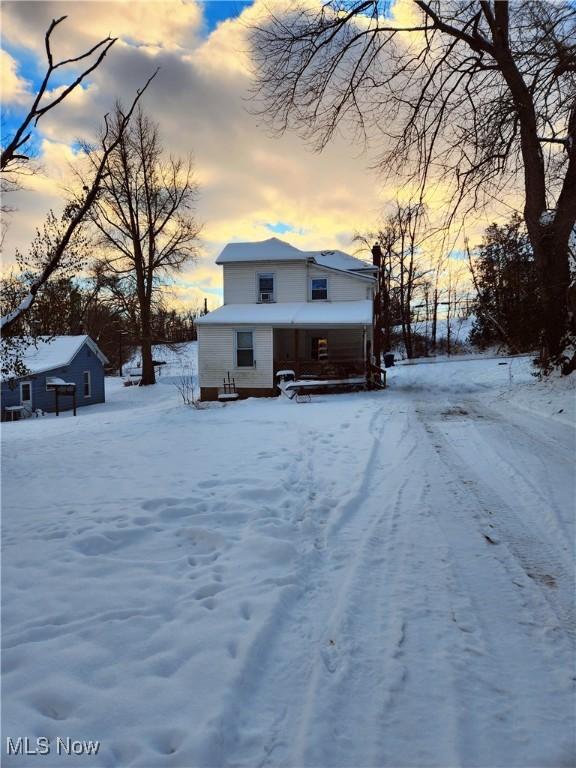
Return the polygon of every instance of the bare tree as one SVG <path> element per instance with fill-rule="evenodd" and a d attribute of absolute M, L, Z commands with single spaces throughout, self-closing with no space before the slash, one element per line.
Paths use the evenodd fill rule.
<path fill-rule="evenodd" d="M 152 315 L 155 297 L 162 287 L 164 279 L 197 254 L 199 228 L 190 211 L 198 192 L 193 178 L 192 161 L 164 157 L 157 125 L 147 118 L 141 108 L 127 131 L 123 130 L 122 111 L 118 108 L 113 126 L 113 135 L 118 135 L 114 149 L 105 159 L 106 174 L 103 180 L 102 191 L 90 215 L 106 254 L 101 268 L 111 276 L 117 296 L 136 298 L 138 311 L 138 333 L 142 354 L 142 385 L 155 384 L 152 350 Z M 94 153 L 93 162 L 99 167 L 102 161 L 101 153 Z"/>
<path fill-rule="evenodd" d="M 76 233 L 100 194 L 101 187 L 107 175 L 107 164 L 110 156 L 121 142 L 128 127 L 135 109 L 142 95 L 155 75 L 154 73 L 148 80 L 143 88 L 137 94 L 127 112 L 116 111 L 113 131 L 107 115 L 104 119 L 105 126 L 101 139 L 98 161 L 93 163 L 93 173 L 84 185 L 82 195 L 76 200 L 70 202 L 67 207 L 68 223 L 51 244 L 45 255 L 45 259 L 36 273 L 30 273 L 27 293 L 17 305 L 0 318 L 0 327 L 4 335 L 8 334 L 22 315 L 30 309 L 39 291 L 59 266 L 71 244 Z"/>
<path fill-rule="evenodd" d="M 258 85 L 255 97 L 263 100 L 263 111 L 277 130 L 298 129 L 322 149 L 341 125 L 353 125 L 366 138 L 383 142 L 382 169 L 415 183 L 421 194 L 439 180 L 451 193 L 447 209 L 447 220 L 517 192 L 524 197 L 524 216 L 538 267 L 542 326 L 542 362 L 552 360 L 570 370 L 576 365 L 576 356 L 567 362 L 568 331 L 567 293 L 570 281 L 567 245 L 576 220 L 576 6 L 567 0 L 557 3 L 516 3 L 482 0 L 414 0 L 415 21 L 402 26 L 387 14 L 388 4 L 377 0 L 330 0 L 319 6 L 294 3 L 284 16 L 272 16 L 253 29 L 253 49 Z"/>
<path fill-rule="evenodd" d="M 379 231 L 357 239 L 367 243 L 376 241 L 378 274 L 375 308 L 377 319 L 377 329 L 381 334 L 384 351 L 389 351 L 391 346 L 392 330 L 395 325 L 401 325 L 402 338 L 408 359 L 413 357 L 413 335 L 412 331 L 413 313 L 412 304 L 417 291 L 424 292 L 426 284 L 426 271 L 422 258 L 421 242 L 426 221 L 426 214 L 423 204 L 413 204 L 402 205 L 397 201 L 393 212 L 387 217 Z M 377 357 L 380 347 L 379 340 L 375 340 L 374 350 Z"/>

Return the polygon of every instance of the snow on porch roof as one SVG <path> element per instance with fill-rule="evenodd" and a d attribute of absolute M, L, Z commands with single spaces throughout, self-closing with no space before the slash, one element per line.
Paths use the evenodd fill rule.
<path fill-rule="evenodd" d="M 69 365 L 86 342 L 91 349 L 105 365 L 108 361 L 92 339 L 87 335 L 78 335 L 76 336 L 57 336 L 51 340 L 41 337 L 36 340 L 36 346 L 32 343 L 23 350 L 22 356 L 23 362 L 30 373 L 40 373 Z"/>
<path fill-rule="evenodd" d="M 372 322 L 372 302 L 368 300 L 341 302 L 317 302 L 258 304 L 231 304 L 225 305 L 196 320 L 197 325 L 218 325 L 222 326 L 247 325 L 255 325 L 273 327 L 312 327 L 369 326 Z"/>
<path fill-rule="evenodd" d="M 365 270 L 369 273 L 374 268 L 371 264 L 338 250 L 308 251 L 303 251 L 277 238 L 273 237 L 263 241 L 232 243 L 226 245 L 216 260 L 216 264 L 222 264 L 265 261 L 303 261 L 314 260 L 318 265 L 343 271 L 361 272 Z"/>

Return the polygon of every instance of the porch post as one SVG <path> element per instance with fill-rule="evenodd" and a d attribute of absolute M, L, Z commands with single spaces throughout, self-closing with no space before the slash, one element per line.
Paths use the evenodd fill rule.
<path fill-rule="evenodd" d="M 295 378 L 298 379 L 300 375 L 300 370 L 299 349 L 298 351 L 299 343 L 299 332 L 296 327 L 294 330 L 294 341 L 295 363 Z"/>
<path fill-rule="evenodd" d="M 373 388 L 372 384 L 371 363 L 371 341 L 367 339 L 366 346 L 365 373 L 366 377 L 366 386 L 369 391 Z"/>

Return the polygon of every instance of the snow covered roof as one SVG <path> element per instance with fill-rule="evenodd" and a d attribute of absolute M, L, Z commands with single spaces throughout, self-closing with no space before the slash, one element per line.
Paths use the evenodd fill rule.
<path fill-rule="evenodd" d="M 303 251 L 277 238 L 273 237 L 263 241 L 254 242 L 230 243 L 226 245 L 216 260 L 216 264 L 223 264 L 266 261 L 312 261 L 321 266 L 342 271 L 361 273 L 369 277 L 374 267 L 369 263 L 338 250 L 308 251 Z"/>
<path fill-rule="evenodd" d="M 22 358 L 24 364 L 30 373 L 40 373 L 69 365 L 85 343 L 86 343 L 103 364 L 109 363 L 107 358 L 103 354 L 93 340 L 87 335 L 79 335 L 75 336 L 57 336 L 51 340 L 46 337 L 41 337 L 36 340 L 36 346 L 32 343 L 23 349 Z"/>
<path fill-rule="evenodd" d="M 278 261 L 303 260 L 305 257 L 303 252 L 291 245 L 274 237 L 263 241 L 230 243 L 226 245 L 216 260 L 217 264 L 233 263 L 251 261 Z"/>
<path fill-rule="evenodd" d="M 370 263 L 357 258 L 338 250 L 324 250 L 326 251 L 309 252 L 309 254 L 319 266 L 323 266 L 333 269 L 338 269 L 344 271 L 358 271 L 365 272 L 369 274 L 374 271 L 375 267 Z"/>
<path fill-rule="evenodd" d="M 76 382 L 68 382 L 58 377 L 46 377 L 46 386 L 76 386 Z"/>
<path fill-rule="evenodd" d="M 369 299 L 360 301 L 283 303 L 267 304 L 227 304 L 196 320 L 197 325 L 259 325 L 271 327 L 316 327 L 367 326 L 372 324 L 372 303 Z"/>

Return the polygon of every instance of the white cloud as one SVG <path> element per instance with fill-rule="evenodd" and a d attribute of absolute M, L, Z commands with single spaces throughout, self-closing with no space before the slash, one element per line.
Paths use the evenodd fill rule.
<path fill-rule="evenodd" d="M 157 65 L 161 70 L 144 98 L 145 109 L 159 123 L 166 149 L 179 156 L 193 152 L 201 186 L 197 215 L 203 223 L 203 260 L 183 276 L 178 301 L 187 296 L 196 303 L 204 288 L 213 292 L 221 283 L 220 269 L 212 264 L 219 250 L 227 241 L 263 239 L 272 235 L 266 224 L 285 223 L 298 232 L 284 236 L 298 247 L 315 248 L 331 247 L 350 248 L 355 232 L 376 229 L 383 208 L 395 197 L 395 184 L 385 186 L 369 168 L 376 158 L 361 154 L 360 147 L 340 136 L 320 155 L 312 153 L 298 137 L 290 133 L 276 139 L 268 135 L 260 119 L 250 113 L 247 97 L 250 84 L 246 35 L 246 23 L 262 14 L 265 3 L 259 1 L 245 10 L 240 17 L 220 24 L 205 40 L 198 37 L 201 21 L 198 4 L 177 2 L 133 3 L 38 3 L 38 16 L 16 3 L 4 4 L 5 33 L 12 42 L 25 43 L 41 54 L 41 37 L 49 19 L 68 12 L 66 49 L 80 50 L 107 33 L 123 36 L 91 78 L 89 85 L 40 122 L 42 131 L 49 140 L 43 144 L 43 160 L 46 176 L 36 192 L 20 193 L 6 244 L 9 252 L 42 221 L 46 207 L 55 207 L 64 160 L 75 160 L 69 147 L 79 137 L 94 137 L 104 114 L 112 108 L 117 97 L 127 103 Z"/>
<path fill-rule="evenodd" d="M 6 51 L 0 49 L 0 93 L 3 105 L 19 105 L 27 102 L 30 98 L 29 91 L 29 82 L 18 75 L 18 65 L 15 59 Z"/>

